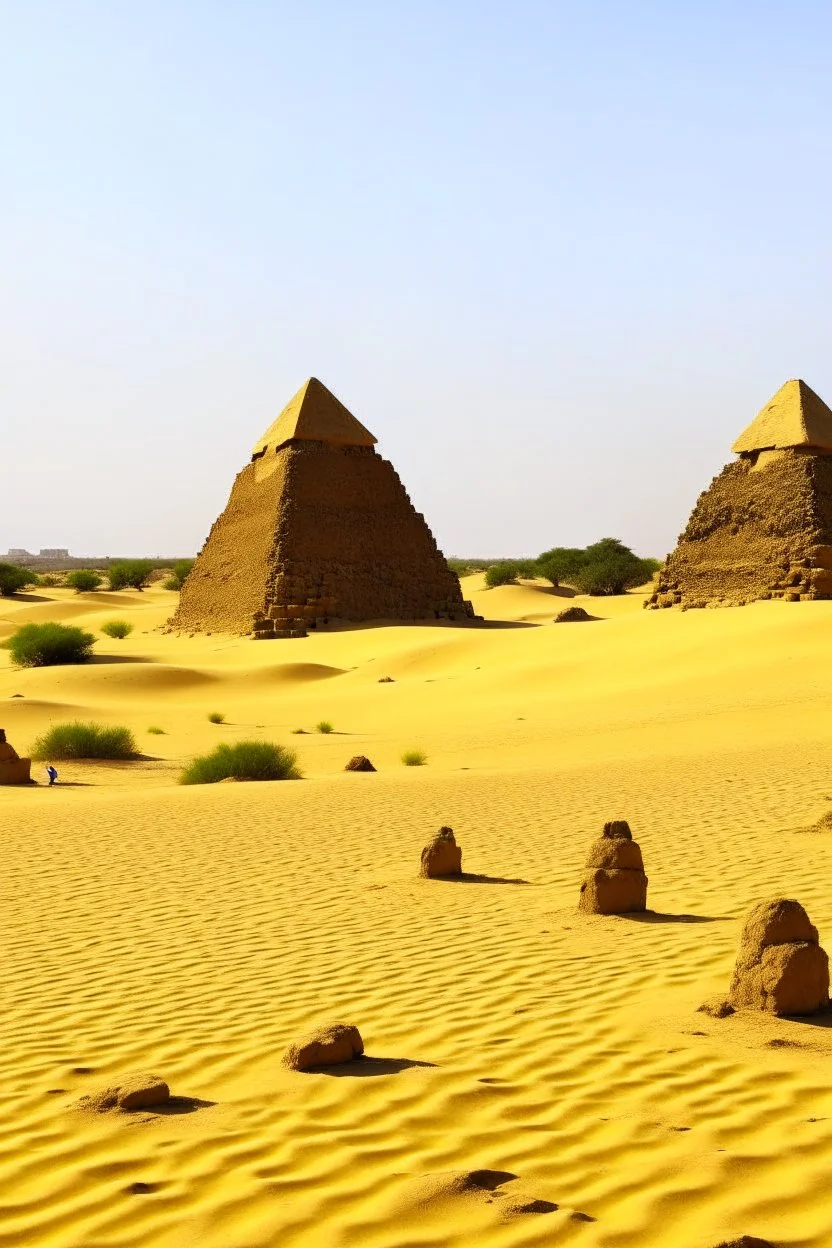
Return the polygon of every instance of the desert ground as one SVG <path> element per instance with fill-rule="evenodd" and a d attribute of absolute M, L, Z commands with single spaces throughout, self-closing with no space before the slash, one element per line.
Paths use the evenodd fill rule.
<path fill-rule="evenodd" d="M 0 649 L 0 725 L 21 754 L 50 723 L 79 718 L 130 726 L 146 756 L 135 763 L 62 763 L 54 790 L 35 764 L 38 787 L 1 789 L 0 1246 L 67 1248 L 424 1248 L 435 1245 L 709 1248 L 745 1234 L 800 1248 L 832 1246 L 832 1031 L 826 1018 L 800 1021 L 740 1013 L 719 1021 L 696 1008 L 728 987 L 742 917 L 754 902 L 778 894 L 800 899 L 832 951 L 832 834 L 809 831 L 832 803 L 832 603 L 763 602 L 739 609 L 644 612 L 639 591 L 614 599 L 578 599 L 598 622 L 553 625 L 564 598 L 539 583 L 486 590 L 475 576 L 462 582 L 487 627 L 376 626 L 274 642 L 161 633 L 177 597 L 164 589 L 81 595 L 46 588 L 0 602 L 0 640 L 25 621 L 71 621 L 97 633 L 96 659 L 87 666 L 16 670 Z M 645 856 L 651 915 L 603 919 L 575 912 L 586 849 L 607 819 L 628 819 Z M 181 766 L 216 743 L 257 736 L 293 747 L 305 777 L 295 782 L 179 787 Z M 280 1065 L 285 1046 L 318 1022 L 355 1022 L 371 1060 L 306 1075 Z M 137 1070 L 165 1077 L 177 1099 L 168 1112 L 93 1115 L 74 1108 L 80 1097 Z M 455 882 L 418 879 L 419 850 L 441 824 L 454 827 L 468 877 Z M 122 642 L 99 634 L 102 621 L 127 617 L 136 630 Z M 343 772 L 355 753 L 371 757 L 377 774 Z M 399 759 L 408 747 L 425 750 L 427 765 L 408 769 Z M 328 737 L 311 731 L 321 718 L 335 725 Z"/>

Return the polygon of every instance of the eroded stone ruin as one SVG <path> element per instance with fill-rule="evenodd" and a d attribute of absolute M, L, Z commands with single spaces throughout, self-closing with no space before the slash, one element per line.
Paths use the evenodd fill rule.
<path fill-rule="evenodd" d="M 462 852 L 461 847 L 457 844 L 453 830 L 449 827 L 443 826 L 422 850 L 420 864 L 420 875 L 424 878 L 445 878 L 461 875 Z"/>
<path fill-rule="evenodd" d="M 10 785 L 27 784 L 31 782 L 31 760 L 27 758 L 20 758 L 16 751 L 7 740 L 5 730 L 0 729 L 0 785 Z"/>
<path fill-rule="evenodd" d="M 251 461 L 237 476 L 227 506 L 215 524 L 182 589 L 179 607 L 171 621 L 172 628 L 190 632 L 231 632 L 265 638 L 304 636 L 307 630 L 337 621 L 475 619 L 471 604 L 463 600 L 458 580 L 449 568 L 422 515 L 416 512 L 393 466 L 375 452 L 376 438 L 314 377 L 302 387 L 254 448 Z"/>
<path fill-rule="evenodd" d="M 812 925 L 804 908 L 795 900 L 778 898 L 755 905 L 747 915 L 743 928 L 728 1000 L 735 1009 L 750 1008 L 782 1015 L 809 1015 L 825 1009 L 829 1006 L 829 971 L 827 954 L 820 946 L 817 929 Z"/>
<path fill-rule="evenodd" d="M 583 912 L 610 915 L 642 912 L 646 911 L 647 881 L 640 846 L 633 840 L 629 824 L 621 819 L 605 823 L 602 836 L 591 845 L 586 862 L 586 870 L 581 886 L 578 908 Z"/>
<path fill-rule="evenodd" d="M 736 605 L 760 599 L 780 598 L 790 601 L 832 597 L 832 410 L 801 380 L 790 380 L 779 390 L 732 446 L 739 459 L 727 465 L 700 497 L 676 548 L 656 577 L 654 592 L 645 605 L 650 607 Z"/>

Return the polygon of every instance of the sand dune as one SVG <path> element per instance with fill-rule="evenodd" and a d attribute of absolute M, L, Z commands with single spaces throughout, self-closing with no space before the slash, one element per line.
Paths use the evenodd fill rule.
<path fill-rule="evenodd" d="M 203 1248 L 403 1248 L 563 1244 L 599 1248 L 707 1248 L 744 1233 L 803 1248 L 832 1245 L 828 1176 L 832 1156 L 831 1027 L 741 1014 L 719 1021 L 696 1011 L 702 1001 L 727 989 L 744 912 L 771 893 L 797 896 L 832 952 L 831 835 L 805 833 L 832 805 L 829 637 L 832 603 L 762 603 L 735 610 L 643 613 L 639 594 L 608 600 L 573 599 L 602 618 L 592 625 L 551 624 L 564 599 L 531 584 L 488 591 L 473 577 L 463 591 L 491 621 L 539 627 L 373 627 L 272 643 L 157 633 L 176 598 L 162 589 L 109 596 L 137 628 L 128 639 L 97 644 L 101 660 L 86 667 L 16 671 L 0 650 L 0 723 L 21 752 L 53 721 L 82 717 L 130 725 L 152 762 L 61 765 L 62 789 L 0 790 L 2 988 L 0 1246 Z M 628 818 L 643 851 L 652 914 L 629 919 L 578 914 L 575 908 L 587 845 L 609 818 Z M 256 735 L 296 748 L 306 779 L 292 783 L 178 788 L 181 763 L 214 744 Z M 286 1045 L 321 1021 L 357 1023 L 369 1058 L 329 1073 L 299 1073 L 280 1066 Z M 79 1097 L 146 1069 L 169 1081 L 171 1108 L 132 1116 L 79 1112 Z M 3 627 L 40 615 L 98 628 L 114 604 L 53 589 L 44 603 L 0 602 Z M 467 875 L 458 881 L 417 879 L 420 848 L 442 823 L 454 827 Z M 378 774 L 344 774 L 346 759 L 358 752 L 371 756 Z M 428 766 L 406 769 L 399 757 L 408 746 L 426 750 Z M 330 737 L 311 732 L 322 717 L 335 723 Z"/>

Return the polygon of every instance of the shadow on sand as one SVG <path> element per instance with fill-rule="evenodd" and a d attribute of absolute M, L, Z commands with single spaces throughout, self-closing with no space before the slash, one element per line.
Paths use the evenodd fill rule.
<path fill-rule="evenodd" d="M 162 1116 L 173 1116 L 194 1113 L 200 1109 L 214 1106 L 218 1102 L 186 1096 L 171 1096 L 167 1102 L 144 1111 Z"/>
<path fill-rule="evenodd" d="M 495 877 L 484 874 L 480 874 L 463 872 L 460 876 L 444 877 L 445 881 L 449 883 L 516 885 L 531 886 L 531 882 L 523 878 Z"/>
<path fill-rule="evenodd" d="M 419 1068 L 436 1068 L 436 1063 L 406 1059 L 365 1056 L 336 1066 L 319 1067 L 311 1068 L 307 1073 L 323 1074 L 338 1077 L 362 1078 L 396 1074 L 408 1069 Z"/>
<path fill-rule="evenodd" d="M 651 911 L 637 913 L 623 914 L 615 917 L 635 922 L 650 924 L 696 924 L 731 921 L 725 916 L 709 916 L 685 914 L 673 914 Z"/>

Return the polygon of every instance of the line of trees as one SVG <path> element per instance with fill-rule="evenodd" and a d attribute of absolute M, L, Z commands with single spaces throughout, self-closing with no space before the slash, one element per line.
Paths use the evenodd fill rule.
<path fill-rule="evenodd" d="M 618 594 L 649 581 L 662 564 L 656 559 L 639 557 L 619 539 L 605 538 L 584 548 L 555 547 L 541 553 L 536 559 L 506 560 L 491 561 L 486 568 L 485 579 L 488 587 L 516 583 L 519 578 L 545 578 L 555 586 L 568 585 L 585 594 L 598 596 Z M 467 570 L 471 570 L 470 561 L 456 560 L 452 563 L 467 565 Z"/>

